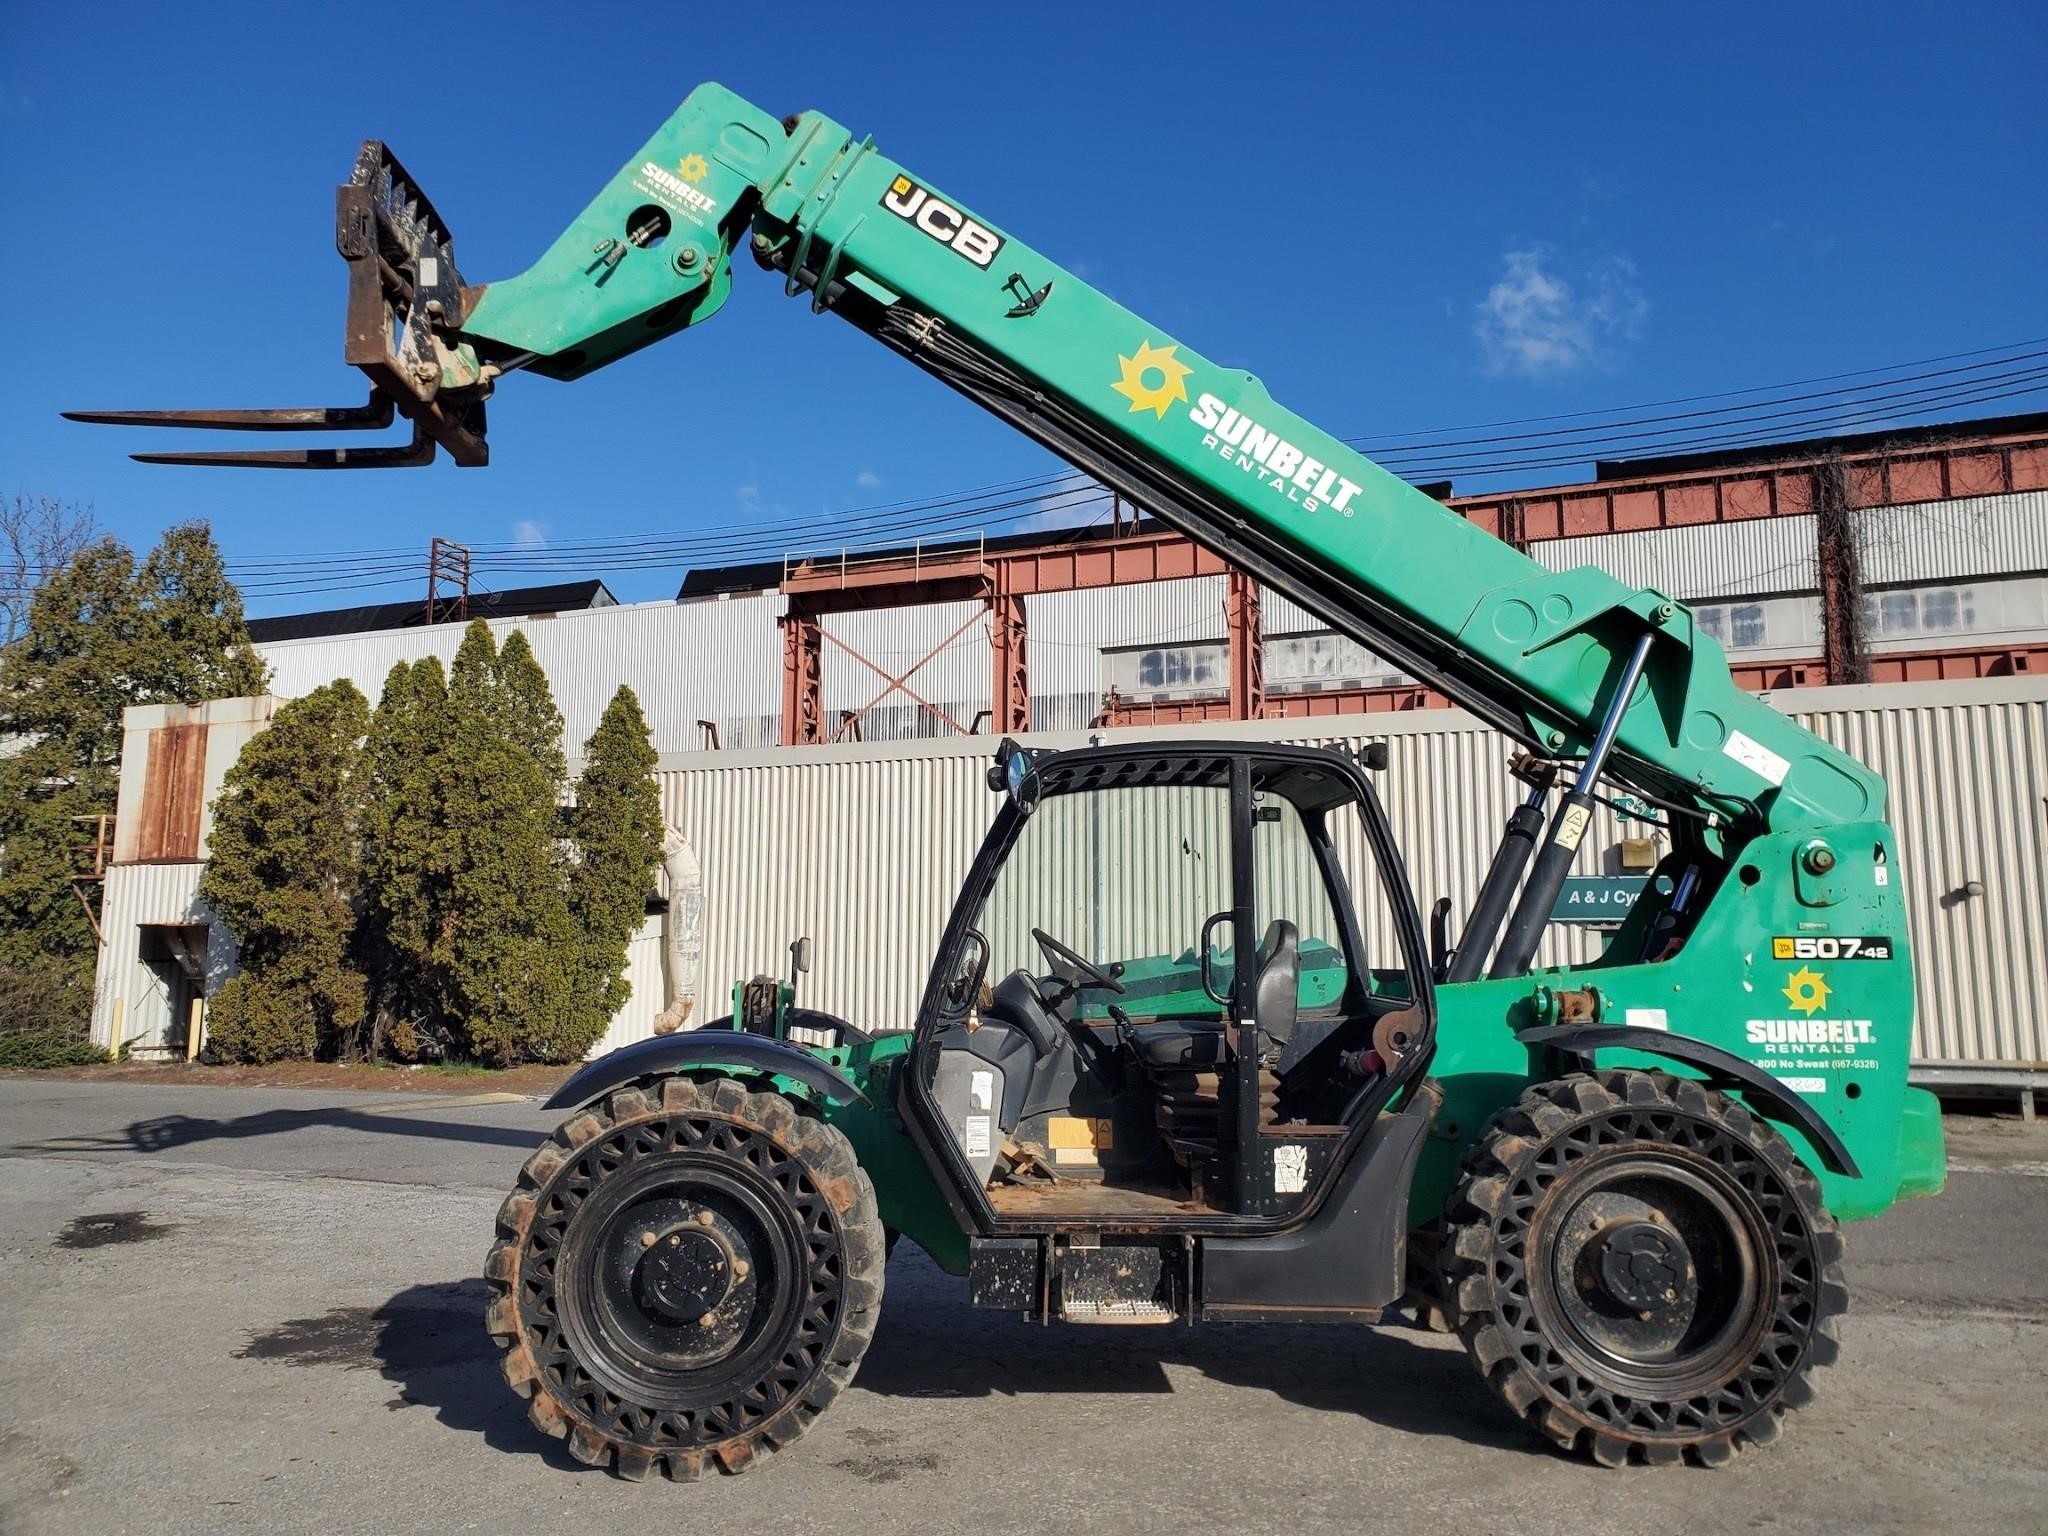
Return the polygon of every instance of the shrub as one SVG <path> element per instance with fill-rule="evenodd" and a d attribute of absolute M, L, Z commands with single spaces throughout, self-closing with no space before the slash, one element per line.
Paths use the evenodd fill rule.
<path fill-rule="evenodd" d="M 47 966 L 0 965 L 0 1069 L 38 1069 L 84 1065 L 106 1060 L 106 1053 L 91 1043 L 89 1036 L 89 991 L 64 969 Z"/>

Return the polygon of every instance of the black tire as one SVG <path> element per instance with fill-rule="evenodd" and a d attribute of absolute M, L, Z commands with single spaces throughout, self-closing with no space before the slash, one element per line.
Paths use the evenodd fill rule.
<path fill-rule="evenodd" d="M 1776 1130 L 1721 1093 L 1662 1072 L 1614 1071 L 1575 1075 L 1530 1087 L 1491 1123 L 1467 1157 L 1463 1179 L 1448 1205 L 1443 1265 L 1457 1329 L 1481 1374 L 1511 1411 L 1556 1444 L 1611 1467 L 1629 1463 L 1725 1465 L 1742 1445 L 1776 1440 L 1786 1414 L 1812 1400 L 1811 1373 L 1838 1357 L 1835 1320 L 1847 1307 L 1840 1232 L 1821 1202 L 1819 1184 Z"/>
<path fill-rule="evenodd" d="M 708 1465 L 735 1474 L 797 1439 L 852 1379 L 873 1335 L 884 1288 L 884 1238 L 871 1183 L 842 1132 L 796 1110 L 788 1100 L 725 1080 L 666 1079 L 618 1091 L 572 1116 L 529 1158 L 500 1214 L 485 1273 L 493 1295 L 487 1317 L 508 1383 L 528 1401 L 531 1419 L 581 1460 L 638 1480 L 656 1467 L 674 1480 L 696 1480 Z"/>

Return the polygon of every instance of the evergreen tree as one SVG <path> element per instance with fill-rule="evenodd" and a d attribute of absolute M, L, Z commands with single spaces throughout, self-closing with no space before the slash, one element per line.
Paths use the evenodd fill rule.
<path fill-rule="evenodd" d="M 240 593 L 230 580 L 207 523 L 197 520 L 172 527 L 164 535 L 140 569 L 138 599 L 142 614 L 141 637 L 134 683 L 146 702 L 175 702 L 262 694 L 268 683 L 268 669 L 249 644 Z"/>
<path fill-rule="evenodd" d="M 71 819 L 114 810 L 121 740 L 120 711 L 133 700 L 128 681 L 138 622 L 132 556 L 118 541 L 108 537 L 86 548 L 34 593 L 21 636 L 0 655 L 0 736 L 13 738 L 15 749 L 0 761 L 0 963 L 26 968 L 55 967 L 83 1012 L 88 1009 L 97 941 L 91 918 L 71 882 L 80 865 L 74 849 L 91 834 L 89 825 Z"/>
<path fill-rule="evenodd" d="M 34 592 L 17 638 L 0 653 L 0 736 L 14 738 L 18 746 L 0 765 L 0 959 L 57 965 L 80 996 L 88 996 L 97 937 L 71 882 L 90 826 L 74 820 L 115 810 L 124 708 L 139 704 L 194 701 L 261 692 L 266 670 L 249 646 L 240 601 L 204 522 L 171 529 L 139 570 L 127 548 L 109 536 L 85 547 Z"/>
<path fill-rule="evenodd" d="M 362 742 L 369 725 L 368 704 L 353 684 L 341 679 L 280 707 L 269 728 L 251 740 L 227 775 L 215 807 L 210 859 L 199 891 L 239 945 L 240 971 L 219 991 L 211 1007 L 211 1038 L 216 1051 L 234 1061 L 307 1059 L 359 1024 L 366 1002 L 363 977 L 350 963 L 355 911 Z"/>
<path fill-rule="evenodd" d="M 632 991 L 624 973 L 630 944 L 644 922 L 645 904 L 661 857 L 663 818 L 654 771 L 657 758 L 638 699 L 628 686 L 619 687 L 585 746 L 585 762 L 569 823 L 576 857 L 568 878 L 568 904 L 578 938 L 577 1029 L 584 1050 L 597 1041 Z"/>
<path fill-rule="evenodd" d="M 547 779 L 550 803 L 558 803 L 568 775 L 562 744 L 564 721 L 555 703 L 546 675 L 534 657 L 523 630 L 513 630 L 498 654 L 494 671 L 496 703 L 501 725 L 511 743 Z"/>
<path fill-rule="evenodd" d="M 372 718 L 364 755 L 363 864 L 366 910 L 359 932 L 359 956 L 372 984 L 369 1037 L 360 1044 L 371 1055 L 387 1050 L 405 1058 L 448 1053 L 455 1035 L 446 970 L 436 957 L 450 909 L 450 879 L 453 867 L 447 813 L 450 721 L 448 684 L 439 658 L 393 666 Z"/>
<path fill-rule="evenodd" d="M 533 720 L 557 716 L 545 681 L 523 644 L 511 648 L 514 665 L 506 670 L 486 625 L 477 620 L 468 629 L 451 672 L 447 766 L 442 782 L 450 861 L 448 920 L 433 955 L 449 976 L 451 999 L 473 1055 L 497 1063 L 574 1060 L 581 1052 L 572 1015 L 574 934 L 562 885 L 556 831 L 561 782 L 553 767 L 561 752 L 536 743 Z"/>

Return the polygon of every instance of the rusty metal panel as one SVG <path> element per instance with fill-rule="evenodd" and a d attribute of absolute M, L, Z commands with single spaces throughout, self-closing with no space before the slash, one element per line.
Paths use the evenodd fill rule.
<path fill-rule="evenodd" d="M 135 858 L 143 863 L 194 859 L 198 857 L 203 808 L 208 725 L 201 722 L 161 726 L 148 732 L 142 802 L 137 812 Z"/>

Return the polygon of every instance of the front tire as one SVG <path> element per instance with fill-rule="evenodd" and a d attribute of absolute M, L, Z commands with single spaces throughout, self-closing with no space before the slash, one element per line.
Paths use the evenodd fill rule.
<path fill-rule="evenodd" d="M 1605 1071 L 1532 1086 L 1491 1125 L 1467 1158 L 1465 1175 L 1449 1206 L 1444 1271 L 1459 1333 L 1483 1377 L 1512 1412 L 1557 1444 L 1613 1467 L 1632 1461 L 1724 1465 L 1743 1444 L 1775 1441 L 1786 1413 L 1812 1400 L 1811 1371 L 1837 1358 L 1835 1320 L 1847 1307 L 1839 1229 L 1822 1204 L 1818 1182 L 1776 1130 L 1721 1093 L 1661 1072 Z"/>
<path fill-rule="evenodd" d="M 485 1273 L 493 1294 L 486 1325 L 503 1352 L 503 1372 L 541 1430 L 566 1440 L 577 1459 L 637 1480 L 657 1467 L 672 1479 L 695 1480 L 709 1464 L 734 1474 L 797 1439 L 851 1380 L 872 1337 L 883 1292 L 886 1247 L 872 1187 L 844 1135 L 771 1093 L 754 1093 L 735 1081 L 671 1078 L 618 1091 L 571 1117 L 529 1159 L 502 1209 Z"/>

